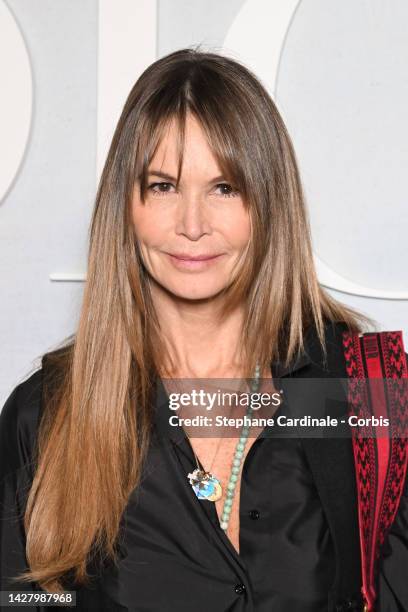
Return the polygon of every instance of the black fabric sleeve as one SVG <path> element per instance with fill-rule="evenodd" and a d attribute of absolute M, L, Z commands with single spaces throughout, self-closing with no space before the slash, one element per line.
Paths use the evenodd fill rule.
<path fill-rule="evenodd" d="M 378 595 L 378 612 L 406 612 L 408 609 L 408 582 L 407 578 L 408 558 L 408 478 L 406 478 L 405 489 L 400 501 L 399 507 L 396 518 L 390 529 L 384 548 L 384 553 L 381 559 L 379 576 Z"/>
<path fill-rule="evenodd" d="M 36 584 L 12 580 L 14 576 L 28 569 L 25 550 L 24 512 L 34 473 L 34 453 L 41 406 L 42 372 L 38 370 L 14 389 L 6 401 L 0 413 L 0 591 L 36 591 L 40 590 Z M 3 609 L 20 609 L 29 612 L 37 612 L 47 608 L 32 606 L 5 608 Z"/>

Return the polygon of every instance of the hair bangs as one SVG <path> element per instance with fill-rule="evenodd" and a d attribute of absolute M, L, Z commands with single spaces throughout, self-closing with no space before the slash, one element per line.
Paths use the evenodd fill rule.
<path fill-rule="evenodd" d="M 245 206 L 250 203 L 250 191 L 247 174 L 251 164 L 251 154 L 247 151 L 243 151 L 243 144 L 247 139 L 245 134 L 238 134 L 240 121 L 231 122 L 230 109 L 223 109 L 208 89 L 194 88 L 195 81 L 185 82 L 183 89 L 177 91 L 173 98 L 166 96 L 167 107 L 163 108 L 164 102 L 158 94 L 151 103 L 144 119 L 141 123 L 136 151 L 135 174 L 140 186 L 140 198 L 144 203 L 147 191 L 149 166 L 163 138 L 173 122 L 177 130 L 178 150 L 178 168 L 176 185 L 177 189 L 181 179 L 185 141 L 186 121 L 189 112 L 195 117 L 204 131 L 209 146 L 225 179 L 231 183 L 235 189 L 240 191 L 243 197 Z"/>

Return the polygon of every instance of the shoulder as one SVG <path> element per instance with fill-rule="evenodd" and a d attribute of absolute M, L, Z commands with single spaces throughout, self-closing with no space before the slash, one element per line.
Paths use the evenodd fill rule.
<path fill-rule="evenodd" d="M 347 377 L 345 349 L 343 342 L 345 332 L 358 333 L 351 330 L 345 321 L 331 321 L 325 320 L 324 327 L 324 342 L 326 349 L 326 362 L 324 359 L 323 350 L 315 328 L 308 330 L 305 341 L 305 350 L 311 362 L 311 365 L 318 369 L 321 369 L 333 376 L 343 378 Z M 404 349 L 403 353 L 408 365 L 408 354 Z M 371 332 L 361 332 L 366 334 L 373 333 L 379 333 L 379 329 Z M 385 333 L 390 333 L 395 330 L 385 330 Z M 403 344 L 405 344 L 403 336 Z"/>
<path fill-rule="evenodd" d="M 31 463 L 35 444 L 38 427 L 41 415 L 42 401 L 43 369 L 41 368 L 32 373 L 29 377 L 14 388 L 8 397 L 0 413 L 0 472 L 2 476 L 19 468 L 22 464 Z"/>
<path fill-rule="evenodd" d="M 309 370 L 311 367 L 317 376 L 320 371 L 323 376 L 328 374 L 339 378 L 347 376 L 346 371 L 346 366 L 343 347 L 343 333 L 350 330 L 344 321 L 335 321 L 325 320 L 323 331 L 323 342 L 326 353 L 325 356 L 322 344 L 315 327 L 309 328 L 305 336 L 305 352 L 309 361 Z"/>

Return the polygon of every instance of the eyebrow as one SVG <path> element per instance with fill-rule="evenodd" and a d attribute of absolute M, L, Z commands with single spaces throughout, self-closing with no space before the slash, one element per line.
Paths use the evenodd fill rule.
<path fill-rule="evenodd" d="M 172 181 L 176 182 L 176 178 L 168 174 L 161 171 L 152 169 L 153 170 L 149 170 L 148 175 L 149 176 L 153 175 L 156 176 Z M 214 177 L 211 181 L 210 179 L 209 183 L 212 183 L 223 180 L 226 180 L 223 175 L 218 175 L 220 176 Z"/>

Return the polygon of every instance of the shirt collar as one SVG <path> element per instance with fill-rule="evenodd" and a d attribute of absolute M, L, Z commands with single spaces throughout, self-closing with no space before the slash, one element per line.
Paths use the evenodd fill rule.
<path fill-rule="evenodd" d="M 271 369 L 272 375 L 274 379 L 284 377 L 289 375 L 293 373 L 307 365 L 312 362 L 311 358 L 307 352 L 304 351 L 300 353 L 298 358 L 293 359 L 291 363 L 286 366 L 280 362 L 271 362 Z"/>

